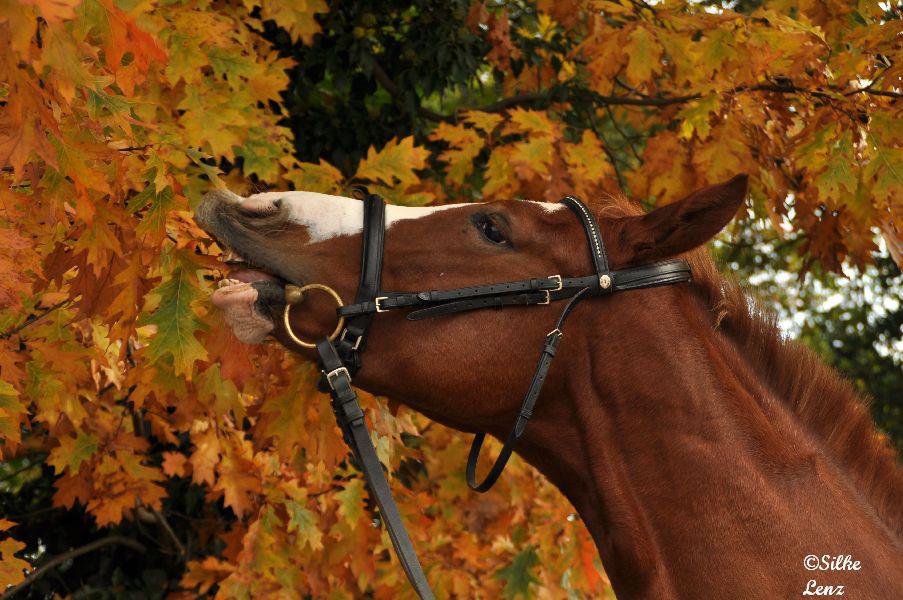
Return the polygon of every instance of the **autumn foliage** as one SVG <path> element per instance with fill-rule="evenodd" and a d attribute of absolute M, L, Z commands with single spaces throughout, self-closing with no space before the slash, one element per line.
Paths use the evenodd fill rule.
<path fill-rule="evenodd" d="M 0 460 L 25 462 L 20 476 L 53 478 L 52 505 L 97 527 L 96 537 L 133 523 L 151 523 L 163 533 L 139 540 L 149 553 L 166 551 L 172 573 L 162 587 L 175 596 L 215 592 L 221 597 L 399 597 L 410 593 L 384 530 L 376 525 L 363 481 L 348 457 L 325 397 L 313 390 L 314 370 L 275 346 L 241 347 L 208 303 L 220 249 L 192 222 L 192 208 L 213 184 L 240 190 L 299 189 L 341 194 L 361 182 L 393 203 L 415 205 L 486 198 L 593 196 L 620 189 L 647 205 L 667 203 L 703 185 L 743 172 L 752 175 L 752 219 L 769 219 L 780 235 L 802 235 L 806 264 L 836 271 L 844 260 L 864 265 L 879 242 L 903 264 L 902 12 L 894 3 L 777 0 L 736 13 L 713 2 L 541 2 L 528 6 L 473 2 L 461 13 L 457 33 L 485 50 L 472 76 L 495 95 L 470 103 L 458 88 L 416 99 L 398 83 L 362 19 L 359 41 L 373 57 L 360 69 L 411 114 L 412 127 L 343 166 L 297 159 L 305 140 L 286 125 L 284 99 L 293 60 L 278 53 L 266 32 L 274 28 L 299 48 L 315 44 L 333 8 L 323 1 L 125 2 L 110 0 L 5 0 L 0 7 Z M 567 502 L 536 473 L 518 461 L 489 495 L 474 495 L 464 484 L 467 439 L 406 410 L 393 416 L 383 401 L 366 400 L 380 456 L 393 474 L 393 486 L 430 580 L 440 597 L 601 596 L 608 588 L 595 548 Z M 0 519 L 0 587 L 21 583 L 28 565 L 15 521 Z M 428 7 L 420 4 L 398 13 L 399 28 Z"/>

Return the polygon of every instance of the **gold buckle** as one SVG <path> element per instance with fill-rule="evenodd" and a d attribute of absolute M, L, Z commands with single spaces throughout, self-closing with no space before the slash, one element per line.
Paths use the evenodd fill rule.
<path fill-rule="evenodd" d="M 344 306 L 342 299 L 334 289 L 322 284 L 309 284 L 299 288 L 294 285 L 290 291 L 296 298 L 295 303 L 291 303 L 287 302 L 283 314 L 283 324 L 287 334 L 293 342 L 304 348 L 315 348 L 317 344 L 304 341 L 295 334 L 291 326 L 290 319 L 290 312 L 293 306 L 303 300 L 304 292 L 311 290 L 317 290 L 324 291 L 332 297 L 340 308 Z M 340 316 L 335 330 L 329 335 L 328 340 L 331 342 L 335 340 L 343 329 L 345 324 L 345 320 L 344 316 Z"/>
<path fill-rule="evenodd" d="M 547 278 L 550 279 L 557 279 L 558 283 L 557 287 L 548 291 L 559 291 L 563 289 L 563 281 L 561 275 L 557 274 L 556 275 L 552 275 Z"/>
<path fill-rule="evenodd" d="M 376 297 L 374 301 L 376 312 L 379 313 L 387 312 L 390 309 L 383 309 L 380 305 L 380 301 L 389 299 L 389 297 Z"/>
<path fill-rule="evenodd" d="M 537 304 L 539 305 L 546 305 L 550 304 L 550 291 L 548 290 L 542 290 L 545 294 L 545 299 L 542 301 Z"/>

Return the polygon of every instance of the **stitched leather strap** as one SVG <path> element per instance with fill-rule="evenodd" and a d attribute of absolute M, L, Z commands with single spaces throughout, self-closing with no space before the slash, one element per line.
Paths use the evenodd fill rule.
<path fill-rule="evenodd" d="M 418 320 L 484 308 L 500 308 L 508 306 L 522 306 L 543 304 L 572 297 L 578 291 L 584 288 L 590 288 L 589 295 L 600 295 L 597 284 L 598 280 L 596 275 L 577 278 L 563 278 L 561 291 L 537 292 L 505 296 L 501 295 L 448 302 L 410 312 L 406 318 L 410 320 Z M 649 265 L 610 272 L 611 282 L 611 291 L 618 291 L 649 288 L 675 283 L 691 281 L 692 274 L 688 263 L 682 259 L 675 259 Z M 380 303 L 384 310 L 389 310 L 393 302 Z"/>
<path fill-rule="evenodd" d="M 408 320 L 416 320 L 475 309 L 505 306 L 538 304 L 543 303 L 548 299 L 559 300 L 572 297 L 578 290 L 589 287 L 592 295 L 602 295 L 618 291 L 654 287 L 674 283 L 691 281 L 692 277 L 689 265 L 684 259 L 673 259 L 648 265 L 609 272 L 610 284 L 607 289 L 600 288 L 598 275 L 573 278 L 561 278 L 557 276 L 438 291 L 412 292 L 404 293 L 382 292 L 376 300 L 347 305 L 336 310 L 337 314 L 346 318 L 405 308 L 427 306 L 408 315 Z"/>
<path fill-rule="evenodd" d="M 590 211 L 583 202 L 572 196 L 566 196 L 560 201 L 571 209 L 581 220 L 588 240 L 591 256 L 598 280 L 597 286 L 601 293 L 609 293 L 613 291 L 611 287 L 603 285 L 603 277 L 609 275 L 609 264 L 599 228 Z"/>
<path fill-rule="evenodd" d="M 476 467 L 485 437 L 484 433 L 477 433 L 472 443 L 466 466 L 466 480 L 470 488 L 479 492 L 486 492 L 496 483 L 514 450 L 518 440 L 522 436 L 547 377 L 549 369 L 554 358 L 563 335 L 562 330 L 564 322 L 574 307 L 586 294 L 591 288 L 584 288 L 575 295 L 565 307 L 554 328 L 547 336 L 529 387 L 523 399 L 515 424 L 507 437 L 499 454 L 489 472 L 482 482 L 476 483 Z"/>
<path fill-rule="evenodd" d="M 502 308 L 508 306 L 521 306 L 534 305 L 549 302 L 551 296 L 545 292 L 533 292 L 533 293 L 486 297 L 445 303 L 434 306 L 413 311 L 406 316 L 407 319 L 413 321 L 461 312 L 485 308 Z"/>
<path fill-rule="evenodd" d="M 422 600 L 433 600 L 434 596 L 424 574 L 412 543 L 407 533 L 375 450 L 349 374 L 332 343 L 325 338 L 317 343 L 323 375 L 320 386 L 329 389 L 333 410 L 346 442 L 350 447 L 362 469 L 372 495 L 376 501 L 399 560 L 411 584 Z"/>
<path fill-rule="evenodd" d="M 381 286 L 381 278 L 385 232 L 385 202 L 381 197 L 368 193 L 365 188 L 361 188 L 361 192 L 364 196 L 364 225 L 362 238 L 361 269 L 359 284 L 354 303 L 366 302 L 377 296 Z M 366 335 L 373 318 L 373 312 L 363 312 L 346 318 L 346 324 L 337 344 L 337 350 L 345 365 L 355 374 L 361 367 L 360 355 L 366 345 Z"/>
<path fill-rule="evenodd" d="M 337 314 L 347 317 L 421 305 L 463 299 L 475 298 L 541 290 L 553 290 L 561 288 L 562 284 L 559 275 L 550 277 L 504 282 L 494 284 L 450 289 L 405 293 L 392 293 L 382 292 L 380 296 L 366 301 L 344 306 L 337 310 Z"/>

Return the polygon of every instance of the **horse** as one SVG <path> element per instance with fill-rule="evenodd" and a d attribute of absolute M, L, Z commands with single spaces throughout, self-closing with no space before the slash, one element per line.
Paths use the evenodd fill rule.
<path fill-rule="evenodd" d="M 876 431 L 865 404 L 852 386 L 800 344 L 782 336 L 774 317 L 736 283 L 721 276 L 704 246 L 731 221 L 747 197 L 747 177 L 738 176 L 646 213 L 617 195 L 591 204 L 613 270 L 683 256 L 691 266 L 693 281 L 589 299 L 574 307 L 568 329 L 516 453 L 542 473 L 572 503 L 593 538 L 612 587 L 619 598 L 777 598 L 839 594 L 855 598 L 903 598 L 903 475 L 892 447 Z M 254 284 L 325 284 L 342 298 L 354 298 L 360 272 L 364 208 L 361 200 L 302 191 L 259 193 L 243 198 L 225 189 L 207 193 L 196 211 L 196 221 L 226 250 L 235 267 L 211 296 L 240 340 L 256 344 L 271 336 L 305 359 L 316 360 L 315 350 L 297 345 L 293 332 L 308 339 L 326 336 L 336 325 L 336 305 L 327 294 L 308 294 L 302 309 L 285 312 L 285 299 Z M 369 330 L 366 358 L 354 378 L 355 386 L 401 403 L 455 430 L 504 438 L 519 409 L 520 394 L 531 376 L 536 346 L 554 326 L 559 310 L 545 304 L 466 312 L 425 320 L 407 321 L 402 310 L 379 315 Z M 386 206 L 383 288 L 397 290 L 445 289 L 556 274 L 574 276 L 593 271 L 580 222 L 560 204 L 515 200 L 422 207 Z"/>

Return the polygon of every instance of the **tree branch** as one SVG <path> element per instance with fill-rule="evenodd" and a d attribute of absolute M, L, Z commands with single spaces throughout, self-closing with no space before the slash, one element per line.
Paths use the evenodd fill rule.
<path fill-rule="evenodd" d="M 138 542 L 123 536 L 113 535 L 90 543 L 56 556 L 27 575 L 24 581 L 18 585 L 7 590 L 0 596 L 0 600 L 7 600 L 60 564 L 108 545 L 115 544 L 126 546 L 144 554 L 146 548 Z"/>
<path fill-rule="evenodd" d="M 179 554 L 184 557 L 187 553 L 185 548 L 164 516 L 159 510 L 151 507 L 150 510 L 156 518 L 158 522 L 167 534 L 175 546 Z"/>
<path fill-rule="evenodd" d="M 45 309 L 43 312 L 34 314 L 29 317 L 19 325 L 10 329 L 6 332 L 0 333 L 0 339 L 7 339 L 54 311 L 62 307 L 71 301 L 67 299 L 59 302 Z"/>
<path fill-rule="evenodd" d="M 511 107 L 543 101 L 544 102 L 551 101 L 554 90 L 548 90 L 541 92 L 521 93 L 483 106 L 468 108 L 464 110 L 493 113 L 501 111 Z M 372 60 L 372 71 L 375 79 L 390 95 L 396 98 L 402 96 L 401 90 L 379 63 Z M 443 122 L 455 122 L 458 114 L 443 114 L 424 107 L 418 103 L 415 109 L 417 115 L 428 120 Z"/>
<path fill-rule="evenodd" d="M 615 82 L 636 94 L 632 96 L 608 96 L 590 92 L 592 99 L 598 104 L 606 106 L 637 106 L 662 107 L 690 102 L 702 98 L 705 94 L 699 93 L 677 96 L 647 96 L 620 82 Z M 539 104 L 544 107 L 557 100 L 564 100 L 562 92 L 567 90 L 567 86 L 558 86 L 543 91 L 517 94 L 486 105 L 464 109 L 468 110 L 493 113 L 517 106 Z M 766 92 L 786 94 L 802 94 L 827 99 L 836 99 L 834 95 L 824 91 L 803 88 L 790 84 L 755 84 L 735 87 L 720 93 L 728 95 L 755 92 Z M 372 60 L 372 72 L 377 82 L 392 96 L 397 98 L 403 95 L 401 90 L 379 63 Z M 457 112 L 453 114 L 442 114 L 422 106 L 418 103 L 414 109 L 416 115 L 428 120 L 440 122 L 456 122 Z M 866 87 L 843 94 L 849 96 L 863 93 L 872 95 L 903 99 L 903 93 L 873 89 Z"/>

